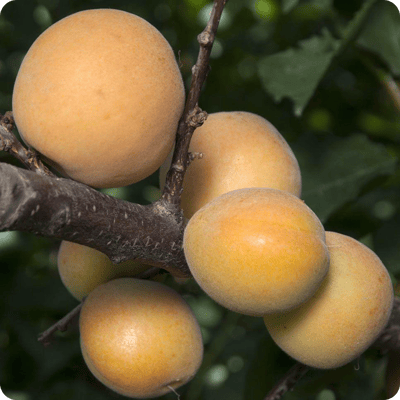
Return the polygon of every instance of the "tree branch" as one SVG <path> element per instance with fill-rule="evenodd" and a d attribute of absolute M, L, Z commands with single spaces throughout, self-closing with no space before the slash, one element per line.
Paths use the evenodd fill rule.
<path fill-rule="evenodd" d="M 40 342 L 45 346 L 51 345 L 51 340 L 55 332 L 59 331 L 63 332 L 66 331 L 69 325 L 77 321 L 79 315 L 83 304 L 84 300 L 64 317 L 55 324 L 39 335 L 38 340 Z"/>
<path fill-rule="evenodd" d="M 280 400 L 288 391 L 292 389 L 301 378 L 308 372 L 310 368 L 300 363 L 296 363 L 284 376 L 273 388 L 267 395 L 263 400 Z"/>
<path fill-rule="evenodd" d="M 169 203 L 174 205 L 179 209 L 183 184 L 183 179 L 190 160 L 188 152 L 191 138 L 195 129 L 203 124 L 207 116 L 198 106 L 201 89 L 207 77 L 209 70 L 209 60 L 213 44 L 218 27 L 222 12 L 226 4 L 227 0 L 214 0 L 214 4 L 211 13 L 209 21 L 205 29 L 198 37 L 198 41 L 200 45 L 200 49 L 197 61 L 192 70 L 192 77 L 191 86 L 183 115 L 178 126 L 175 149 L 172 160 L 171 167 L 167 174 L 162 198 Z"/>
<path fill-rule="evenodd" d="M 14 127 L 14 120 L 11 112 L 7 112 L 3 117 L 0 113 L 0 151 L 6 151 L 23 163 L 28 169 L 41 175 L 48 176 L 55 176 L 41 161 L 37 152 L 25 148 L 18 140 L 15 136 L 12 131 Z"/>
<path fill-rule="evenodd" d="M 9 230 L 25 231 L 41 236 L 63 239 L 97 249 L 105 254 L 116 264 L 131 259 L 137 259 L 141 262 L 166 269 L 177 277 L 191 277 L 182 249 L 183 232 L 185 223 L 181 215 L 177 215 L 167 202 L 160 200 L 148 206 L 144 206 L 113 198 L 83 184 L 69 179 L 53 178 L 17 168 L 8 164 L 0 163 L 0 231 Z"/>

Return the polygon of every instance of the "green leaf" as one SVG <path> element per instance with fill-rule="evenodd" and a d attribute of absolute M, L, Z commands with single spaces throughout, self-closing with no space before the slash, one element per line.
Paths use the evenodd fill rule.
<path fill-rule="evenodd" d="M 346 48 L 348 44 L 352 42 L 359 32 L 369 14 L 376 0 L 367 0 L 343 31 L 342 40 L 335 39 L 325 27 L 321 34 L 299 42 L 298 48 L 290 48 L 286 50 L 261 59 L 258 66 L 258 72 L 265 90 L 278 102 L 287 97 L 293 101 L 295 115 L 300 116 L 336 56 Z M 323 9 L 329 6 L 329 0 L 314 1 L 314 5 Z"/>
<path fill-rule="evenodd" d="M 309 207 L 317 214 L 321 221 L 325 221 L 332 212 L 357 196 L 360 190 L 366 183 L 379 176 L 393 173 L 397 160 L 386 149 L 383 145 L 372 142 L 362 135 L 354 135 L 346 139 L 332 138 L 317 139 L 313 137 L 304 138 L 303 143 L 297 143 L 297 146 L 293 146 L 301 168 L 303 180 L 303 198 Z"/>
<path fill-rule="evenodd" d="M 378 55 L 389 67 L 394 74 L 400 75 L 400 16 L 397 7 L 392 3 L 388 1 L 384 1 L 375 4 L 368 18 L 365 26 L 357 40 L 358 45 Z"/>
<path fill-rule="evenodd" d="M 265 57 L 259 63 L 259 73 L 264 87 L 273 97 L 277 101 L 281 101 L 284 97 L 288 97 L 293 100 L 295 108 L 295 114 L 299 116 L 303 111 L 329 66 L 336 52 L 339 47 L 340 41 L 335 39 L 326 28 L 324 29 L 321 36 L 315 36 L 311 38 L 300 42 L 299 47 L 295 49 L 291 48 L 285 51 Z"/>

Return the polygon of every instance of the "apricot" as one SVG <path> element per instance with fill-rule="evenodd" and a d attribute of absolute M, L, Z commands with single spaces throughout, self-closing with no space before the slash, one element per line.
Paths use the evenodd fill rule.
<path fill-rule="evenodd" d="M 124 262 L 118 265 L 114 265 L 106 255 L 99 251 L 92 248 L 71 242 L 66 241 L 62 241 L 59 249 L 57 262 L 59 274 L 64 285 L 73 296 L 80 301 L 98 286 L 111 280 L 116 278 L 136 275 L 151 267 L 132 260 Z"/>
<path fill-rule="evenodd" d="M 204 154 L 200 160 L 194 160 L 189 167 L 184 179 L 181 206 L 187 218 L 191 218 L 194 213 L 213 199 L 227 192 L 242 188 L 259 187 L 267 187 L 286 191 L 300 197 L 301 191 L 301 174 L 297 160 L 290 147 L 283 137 L 272 124 L 262 117 L 248 112 L 220 112 L 210 114 L 203 125 L 195 130 L 190 146 L 190 151 Z M 170 165 L 172 156 L 161 167 L 160 175 L 161 187 L 165 181 L 165 177 Z"/>
<path fill-rule="evenodd" d="M 376 339 L 387 323 L 391 312 L 393 300 L 393 289 L 388 272 L 376 254 L 360 242 L 350 237 L 334 232 L 326 232 L 326 239 L 330 253 L 330 266 L 328 274 L 316 294 L 307 302 L 294 310 L 284 313 L 264 316 L 264 320 L 267 328 L 272 338 L 283 351 L 300 362 L 312 367 L 324 369 L 335 368 L 345 365 L 360 356 Z"/>
<path fill-rule="evenodd" d="M 124 186 L 141 180 L 156 171 L 165 160 L 173 145 L 178 121 L 182 113 L 184 104 L 184 87 L 180 71 L 170 45 L 158 30 L 142 18 L 124 11 L 109 9 L 96 9 L 76 13 L 61 20 L 43 32 L 33 44 L 24 58 L 16 79 L 13 95 L 13 112 L 17 127 L 24 141 L 43 155 L 46 160 L 63 174 L 86 184 L 99 188 Z"/>
<path fill-rule="evenodd" d="M 311 297 L 316 291 L 327 273 L 329 264 L 329 255 L 325 240 L 325 231 L 317 216 L 297 197 L 281 190 L 265 188 L 247 188 L 229 192 L 213 200 L 196 212 L 189 221 L 184 233 L 183 246 L 186 259 L 193 277 L 209 296 L 226 308 L 246 315 L 261 316 L 273 312 L 288 310 L 297 306 Z"/>
<path fill-rule="evenodd" d="M 83 305 L 80 316 L 81 349 L 86 364 L 95 377 L 111 389 L 122 395 L 137 398 L 149 398 L 161 396 L 187 383 L 196 373 L 202 361 L 203 347 L 200 328 L 190 308 L 179 294 L 161 283 L 131 278 L 120 278 L 101 285 L 89 294 Z"/>

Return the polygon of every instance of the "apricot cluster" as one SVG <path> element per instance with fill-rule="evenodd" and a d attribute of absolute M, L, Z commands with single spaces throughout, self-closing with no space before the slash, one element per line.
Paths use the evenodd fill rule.
<path fill-rule="evenodd" d="M 202 153 L 203 157 L 191 165 L 185 179 L 182 207 L 186 217 L 190 218 L 184 234 L 184 250 L 186 259 L 193 276 L 203 290 L 216 301 L 230 310 L 247 315 L 262 316 L 273 340 L 288 354 L 300 362 L 315 368 L 337 368 L 355 359 L 373 343 L 388 322 L 393 302 L 393 289 L 388 272 L 376 254 L 355 239 L 333 232 L 326 232 L 319 219 L 299 197 L 301 192 L 300 169 L 289 146 L 273 126 L 262 118 L 248 113 L 213 113 L 202 127 L 195 131 L 190 151 Z"/>
<path fill-rule="evenodd" d="M 185 177 L 182 198 L 183 213 L 188 220 L 183 239 L 183 250 L 192 275 L 202 289 L 213 299 L 230 310 L 247 315 L 262 317 L 272 338 L 287 354 L 307 365 L 317 368 L 336 368 L 354 360 L 372 344 L 387 323 L 393 303 L 393 290 L 388 272 L 376 254 L 356 240 L 338 233 L 326 232 L 319 218 L 301 199 L 301 173 L 296 157 L 283 137 L 272 124 L 262 117 L 248 112 L 211 113 L 202 127 L 195 130 L 189 152 L 202 154 L 201 159 L 192 162 Z M 13 97 L 14 117 L 22 139 L 62 174 L 96 188 L 123 186 L 142 180 L 161 167 L 161 185 L 170 166 L 170 153 L 184 105 L 184 85 L 172 49 L 161 33 L 140 17 L 119 10 L 101 9 L 80 12 L 63 19 L 44 32 L 34 43 L 25 57 L 17 77 Z M 189 307 L 178 293 L 159 282 L 138 279 L 138 275 L 150 267 L 131 260 L 115 267 L 105 254 L 84 246 L 63 241 L 58 254 L 58 267 L 62 281 L 75 299 L 84 300 L 80 317 L 81 348 L 84 360 L 94 376 L 114 391 L 129 397 L 146 398 L 161 396 L 185 384 L 195 375 L 202 361 L 203 347 L 199 325 Z"/>

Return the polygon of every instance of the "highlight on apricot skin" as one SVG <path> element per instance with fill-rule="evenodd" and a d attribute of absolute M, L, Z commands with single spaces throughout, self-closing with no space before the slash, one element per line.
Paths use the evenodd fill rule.
<path fill-rule="evenodd" d="M 117 278 L 137 275 L 151 267 L 147 266 L 133 260 L 127 261 L 115 266 L 106 255 L 95 249 L 75 243 L 66 241 L 62 241 L 59 249 L 57 262 L 59 274 L 64 285 L 73 296 L 80 301 L 98 286 L 111 280 Z"/>
<path fill-rule="evenodd" d="M 328 271 L 329 256 L 325 241 L 325 231 L 317 216 L 296 196 L 280 190 L 264 188 L 249 188 L 229 192 L 213 200 L 194 214 L 185 229 L 183 243 L 185 256 L 193 277 L 207 294 L 221 305 L 231 310 L 247 315 L 262 316 L 268 313 L 287 310 L 295 307 L 307 300 L 315 293 Z"/>
<path fill-rule="evenodd" d="M 195 130 L 190 146 L 190 152 L 203 154 L 202 159 L 193 161 L 185 174 L 181 205 L 186 217 L 191 218 L 194 213 L 213 199 L 223 194 L 237 189 L 255 187 L 267 187 L 286 191 L 299 197 L 301 193 L 301 174 L 297 160 L 285 139 L 271 123 L 259 115 L 247 112 L 217 112 L 209 115 L 204 124 Z M 171 155 L 162 166 L 160 173 L 160 184 L 163 185 L 172 159 Z"/>
<path fill-rule="evenodd" d="M 183 111 L 185 93 L 181 74 L 170 45 L 158 30 L 142 18 L 124 11 L 109 9 L 96 9 L 75 13 L 61 20 L 43 32 L 30 48 L 23 61 L 16 79 L 13 95 L 13 113 L 17 127 L 25 143 L 39 151 L 47 161 L 63 174 L 91 186 L 99 188 L 124 186 L 142 180 L 157 170 L 167 157 L 173 145 L 178 121 Z"/>
<path fill-rule="evenodd" d="M 82 354 L 88 367 L 97 379 L 117 393 L 134 398 L 151 398 L 161 396 L 187 383 L 196 373 L 202 361 L 203 347 L 200 328 L 190 308 L 180 295 L 170 288 L 159 283 L 131 278 L 121 278 L 109 282 L 100 286 L 91 292 L 83 304 L 80 316 L 80 329 Z"/>
<path fill-rule="evenodd" d="M 330 266 L 328 274 L 318 291 L 310 300 L 292 311 L 285 313 L 265 316 L 264 320 L 267 328 L 272 338 L 283 351 L 300 362 L 312 367 L 324 369 L 335 368 L 345 365 L 358 357 L 374 342 L 388 322 L 392 307 L 393 299 L 393 289 L 388 272 L 376 254 L 360 242 L 350 237 L 335 232 L 326 232 L 326 239 L 330 252 Z"/>

